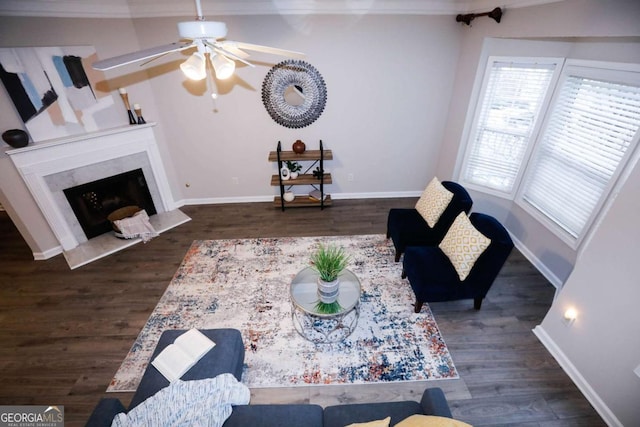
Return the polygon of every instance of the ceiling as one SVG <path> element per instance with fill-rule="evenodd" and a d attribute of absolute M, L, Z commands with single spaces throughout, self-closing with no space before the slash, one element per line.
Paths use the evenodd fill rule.
<path fill-rule="evenodd" d="M 398 14 L 443 15 L 488 11 L 498 6 L 505 8 L 515 8 L 556 2 L 564 0 L 201 0 L 204 16 L 229 15 L 304 14 Z M 195 4 L 193 0 L 0 0 L 0 16 L 80 17 L 111 18 L 127 18 L 177 16 L 195 16 Z"/>

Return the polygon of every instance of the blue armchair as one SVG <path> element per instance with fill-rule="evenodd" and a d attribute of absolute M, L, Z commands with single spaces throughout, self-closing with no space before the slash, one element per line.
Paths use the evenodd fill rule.
<path fill-rule="evenodd" d="M 449 191 L 453 193 L 453 198 L 432 229 L 415 208 L 395 208 L 390 210 L 388 216 L 386 237 L 392 239 L 395 249 L 395 261 L 398 262 L 406 247 L 411 246 L 424 246 L 436 245 L 440 242 L 459 213 L 463 211 L 467 213 L 471 210 L 472 200 L 466 189 L 457 183 L 449 181 L 442 181 L 442 185 Z"/>
<path fill-rule="evenodd" d="M 466 278 L 462 280 L 448 256 L 442 251 L 438 245 L 426 246 L 413 246 L 407 247 L 404 256 L 402 278 L 408 278 L 416 298 L 414 309 L 416 313 L 420 312 L 424 302 L 436 302 L 465 299 L 474 299 L 474 309 L 479 310 L 484 299 L 498 274 L 502 268 L 514 245 L 506 229 L 494 218 L 488 215 L 480 213 L 473 213 L 468 217 L 474 228 L 492 241 L 476 260 Z"/>

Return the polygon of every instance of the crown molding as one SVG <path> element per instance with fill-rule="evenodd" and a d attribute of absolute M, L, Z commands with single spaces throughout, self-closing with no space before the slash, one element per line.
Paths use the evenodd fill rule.
<path fill-rule="evenodd" d="M 132 18 L 131 11 L 127 0 L 112 0 L 106 1 L 102 0 L 61 0 L 57 1 L 35 0 L 2 0 L 0 3 L 0 16 L 52 17 L 61 18 Z"/>
<path fill-rule="evenodd" d="M 321 2 L 308 0 L 224 0 L 212 2 L 205 0 L 202 5 L 204 16 L 245 15 L 296 15 L 319 14 L 338 14 L 357 15 L 370 14 L 441 15 L 454 15 L 460 13 L 470 13 L 496 8 L 496 0 L 363 0 L 350 2 L 342 0 L 325 0 Z M 55 17 L 78 18 L 135 18 L 181 16 L 195 16 L 195 6 L 191 1 L 165 0 L 20 0 L 1 0 L 0 5 L 0 16 Z M 563 0 L 501 0 L 500 6 L 504 8 L 518 8 L 558 2 Z"/>
<path fill-rule="evenodd" d="M 352 15 L 375 14 L 454 14 L 462 8 L 464 9 L 469 0 L 365 0 L 349 2 L 342 0 L 325 0 L 321 1 L 299 0 L 224 0 L 212 2 L 202 2 L 204 16 L 235 15 L 298 15 L 321 14 L 343 14 Z M 178 4 L 174 1 L 149 2 L 152 0 L 130 0 L 131 13 L 133 17 L 164 16 L 190 16 L 195 15 L 195 7 L 188 3 Z"/>

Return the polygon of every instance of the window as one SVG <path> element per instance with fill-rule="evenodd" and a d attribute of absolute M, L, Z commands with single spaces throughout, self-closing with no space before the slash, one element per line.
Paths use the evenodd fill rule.
<path fill-rule="evenodd" d="M 569 60 L 563 67 L 561 61 L 490 58 L 461 169 L 460 182 L 482 191 L 514 199 L 572 246 L 577 247 L 602 206 L 638 140 L 640 121 L 640 67 L 629 64 L 610 64 Z"/>
<path fill-rule="evenodd" d="M 518 179 L 521 174 L 521 167 L 526 154 L 538 120 L 540 110 L 548 99 L 548 88 L 557 77 L 560 59 L 552 58 L 531 60 L 526 58 L 508 58 L 490 57 L 481 92 L 479 107 L 474 122 L 471 139 L 463 167 L 463 182 L 476 185 L 509 195 L 514 193 Z"/>
<path fill-rule="evenodd" d="M 558 93 L 555 98 L 526 173 L 520 199 L 549 219 L 573 240 L 579 240 L 604 202 L 609 191 L 624 165 L 629 150 L 636 141 L 640 122 L 640 81 L 637 73 L 596 69 L 590 67 L 569 65 L 563 72 Z"/>

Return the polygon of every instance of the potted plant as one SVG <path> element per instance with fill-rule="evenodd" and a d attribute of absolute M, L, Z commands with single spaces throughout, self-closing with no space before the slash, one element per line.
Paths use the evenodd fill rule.
<path fill-rule="evenodd" d="M 299 172 L 302 168 L 302 167 L 298 162 L 294 161 L 286 160 L 286 166 L 288 170 L 289 168 L 291 180 L 292 179 L 296 179 L 298 176 Z"/>
<path fill-rule="evenodd" d="M 317 311 L 324 314 L 331 314 L 340 311 L 341 307 L 337 300 L 339 289 L 339 275 L 346 267 L 351 257 L 341 248 L 331 245 L 326 245 L 320 244 L 315 252 L 311 255 L 310 260 L 312 268 L 318 273 L 318 290 L 317 292 L 319 300 L 316 306 Z"/>

